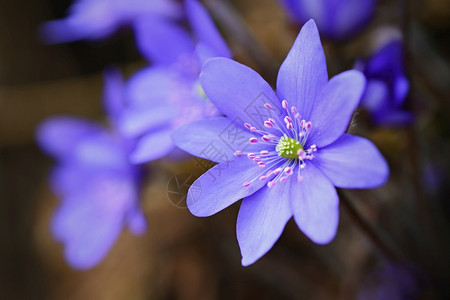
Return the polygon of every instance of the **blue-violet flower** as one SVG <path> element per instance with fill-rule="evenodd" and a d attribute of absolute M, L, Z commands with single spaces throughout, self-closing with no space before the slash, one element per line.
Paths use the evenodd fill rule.
<path fill-rule="evenodd" d="M 99 263 L 106 255 L 122 231 L 124 227 L 128 227 L 134 234 L 143 234 L 147 227 L 144 215 L 139 206 L 138 193 L 139 169 L 128 162 L 128 153 L 130 146 L 127 141 L 113 131 L 109 131 L 93 122 L 79 118 L 62 116 L 49 118 L 42 123 L 37 132 L 37 139 L 39 144 L 44 151 L 58 160 L 58 165 L 54 168 L 51 178 L 51 184 L 54 192 L 62 199 L 52 219 L 51 226 L 51 231 L 55 239 L 64 244 L 66 259 L 71 266 L 77 269 L 88 269 Z M 105 103 L 110 114 L 112 123 L 117 112 L 121 89 L 121 79 L 116 72 L 108 72 L 106 78 Z"/>
<path fill-rule="evenodd" d="M 132 76 L 127 84 L 126 92 L 129 102 L 122 115 L 120 122 L 120 129 L 125 136 L 138 139 L 135 149 L 130 156 L 130 160 L 135 163 L 140 163 L 160 158 L 174 152 L 175 147 L 170 137 L 173 130 L 183 124 L 219 114 L 216 109 L 205 96 L 198 79 L 202 62 L 211 57 L 217 56 L 230 57 L 230 50 L 212 21 L 204 7 L 196 0 L 185 0 L 185 8 L 187 17 L 194 34 L 194 38 L 183 28 L 172 22 L 162 19 L 142 19 L 136 27 L 136 34 L 138 46 L 146 58 L 155 64 L 138 72 Z"/>
<path fill-rule="evenodd" d="M 366 60 L 361 60 L 357 62 L 355 68 L 363 72 L 367 79 L 367 86 L 360 105 L 370 113 L 372 121 L 378 125 L 405 125 L 410 123 L 413 119 L 413 113 L 403 110 L 403 106 L 409 91 L 409 82 L 405 74 L 403 62 L 402 48 L 402 42 L 399 40 L 393 40 L 382 47 L 372 56 Z"/>
<path fill-rule="evenodd" d="M 63 19 L 50 21 L 46 22 L 41 28 L 42 37 L 49 43 L 59 43 L 70 42 L 83 39 L 96 40 L 104 38 L 110 35 L 123 25 L 133 25 L 136 20 L 143 18 L 177 18 L 182 14 L 179 6 L 174 0 L 76 0 L 69 9 L 69 13 L 67 17 Z"/>
<path fill-rule="evenodd" d="M 178 128 L 173 137 L 175 144 L 182 149 L 194 155 L 220 163 L 197 179 L 189 189 L 187 202 L 189 210 L 195 215 L 203 217 L 212 215 L 243 198 L 237 221 L 237 236 L 243 258 L 241 263 L 245 266 L 252 264 L 269 250 L 280 236 L 288 220 L 293 216 L 299 228 L 313 241 L 319 244 L 329 243 L 335 236 L 339 220 L 338 197 L 335 187 L 350 188 L 370 188 L 382 185 L 387 179 L 389 173 L 387 163 L 372 143 L 364 138 L 350 135 L 345 132 L 365 87 L 365 78 L 359 71 L 353 70 L 341 73 L 328 81 L 326 62 L 316 25 L 311 19 L 302 28 L 291 50 L 280 68 L 277 81 L 277 93 L 252 69 L 227 58 L 212 58 L 204 63 L 200 77 L 201 84 L 207 97 L 227 117 L 216 117 L 191 123 Z M 223 154 L 211 158 L 212 149 Z"/>
<path fill-rule="evenodd" d="M 314 19 L 321 33 L 328 38 L 338 40 L 346 39 L 351 37 L 363 29 L 370 20 L 373 14 L 377 0 L 280 0 L 292 19 L 302 24 L 310 19 Z"/>

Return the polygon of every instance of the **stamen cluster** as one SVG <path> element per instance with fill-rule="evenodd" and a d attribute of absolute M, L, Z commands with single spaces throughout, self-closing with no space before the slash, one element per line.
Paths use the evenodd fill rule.
<path fill-rule="evenodd" d="M 268 181 L 267 185 L 270 189 L 278 182 L 285 182 L 289 176 L 293 175 L 297 164 L 297 180 L 302 181 L 301 170 L 306 167 L 305 161 L 314 159 L 314 154 L 317 150 L 316 145 L 312 145 L 305 151 L 305 147 L 309 133 L 311 132 L 312 126 L 311 122 L 302 119 L 295 106 L 289 108 L 287 100 L 282 100 L 282 107 L 285 112 L 285 117 L 281 119 L 278 115 L 274 118 L 269 118 L 263 122 L 264 127 L 270 129 L 270 131 L 260 130 L 248 123 L 244 123 L 244 126 L 251 132 L 260 136 L 258 137 L 251 137 L 248 142 L 251 144 L 261 143 L 267 145 L 267 149 L 262 150 L 258 153 L 238 151 L 234 152 L 235 156 L 239 156 L 246 155 L 248 159 L 254 161 L 259 167 L 269 169 L 268 171 L 264 171 L 251 181 L 244 182 L 242 186 L 249 187 L 254 180 Z M 270 111 L 274 110 L 269 103 L 265 103 L 264 108 Z"/>

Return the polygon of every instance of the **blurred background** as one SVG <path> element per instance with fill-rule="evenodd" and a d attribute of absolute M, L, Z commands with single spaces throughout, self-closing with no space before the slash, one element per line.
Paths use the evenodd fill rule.
<path fill-rule="evenodd" d="M 37 28 L 43 22 L 65 16 L 71 0 L 0 1 L 0 299 L 358 299 L 450 299 L 450 226 L 449 179 L 450 155 L 450 4 L 447 0 L 379 1 L 374 19 L 361 34 L 347 42 L 330 42 L 323 39 L 330 75 L 352 68 L 356 58 L 368 56 L 394 26 L 402 31 L 405 43 L 406 72 L 412 86 L 405 106 L 416 115 L 413 125 L 395 128 L 378 128 L 371 125 L 364 111 L 358 112 L 351 129 L 354 133 L 368 137 L 378 146 L 390 164 L 391 176 L 387 185 L 376 190 L 344 191 L 364 220 L 399 254 L 395 263 L 386 258 L 347 207 L 342 207 L 338 235 L 331 244 L 324 246 L 314 244 L 300 232 L 291 219 L 280 240 L 267 255 L 249 267 L 242 267 L 235 232 L 238 203 L 210 218 L 196 218 L 185 208 L 169 201 L 170 180 L 179 173 L 200 175 L 202 171 L 197 160 L 178 163 L 162 160 L 146 164 L 147 173 L 142 190 L 142 205 L 151 228 L 144 236 L 136 237 L 125 231 L 102 263 L 88 271 L 75 271 L 64 262 L 62 246 L 53 240 L 49 230 L 50 218 L 59 201 L 51 192 L 46 179 L 54 162 L 38 149 L 34 136 L 36 126 L 47 117 L 58 114 L 79 116 L 103 122 L 105 118 L 101 102 L 104 68 L 114 63 L 128 76 L 146 64 L 137 51 L 131 30 L 124 28 L 109 38 L 98 42 L 83 41 L 58 45 L 45 45 L 38 39 Z M 276 72 L 300 30 L 289 21 L 276 0 L 225 1 L 236 11 L 257 43 L 254 51 L 237 38 L 212 1 L 205 2 L 235 54 L 235 59 L 259 71 L 271 84 L 275 84 Z"/>

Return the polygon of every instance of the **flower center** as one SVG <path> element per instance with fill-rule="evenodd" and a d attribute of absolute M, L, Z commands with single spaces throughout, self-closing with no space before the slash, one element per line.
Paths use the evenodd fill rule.
<path fill-rule="evenodd" d="M 269 130 L 257 128 L 248 123 L 244 123 L 244 126 L 255 135 L 248 140 L 250 144 L 260 143 L 268 147 L 255 153 L 249 152 L 235 151 L 234 155 L 239 156 L 246 155 L 248 159 L 253 160 L 258 166 L 262 168 L 262 172 L 256 177 L 250 181 L 243 182 L 243 186 L 248 188 L 255 180 L 267 181 L 267 185 L 270 189 L 278 182 L 283 183 L 291 176 L 297 173 L 297 181 L 303 180 L 301 173 L 306 166 L 307 162 L 314 159 L 314 153 L 318 150 L 315 144 L 306 149 L 307 140 L 312 128 L 311 122 L 302 119 L 295 106 L 289 107 L 287 101 L 283 100 L 281 104 L 284 111 L 284 117 L 280 115 L 275 115 L 274 118 L 269 118 L 263 122 L 263 126 Z M 272 106 L 268 103 L 264 103 L 264 108 L 268 110 L 273 110 Z"/>
<path fill-rule="evenodd" d="M 299 154 L 298 154 L 300 150 L 303 150 L 303 148 L 299 141 L 296 140 L 290 137 L 289 138 L 286 134 L 280 138 L 277 145 L 275 149 L 277 151 L 278 155 L 288 159 L 297 159 Z"/>

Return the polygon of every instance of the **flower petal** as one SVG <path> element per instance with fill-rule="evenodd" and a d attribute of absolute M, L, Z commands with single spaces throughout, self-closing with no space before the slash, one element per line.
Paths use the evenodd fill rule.
<path fill-rule="evenodd" d="M 264 129 L 263 122 L 274 114 L 281 113 L 281 109 L 280 102 L 270 86 L 260 75 L 253 70 L 239 63 L 227 58 L 213 58 L 208 60 L 204 63 L 200 77 L 201 84 L 206 95 L 219 110 L 232 120 L 236 121 L 241 124 L 248 122 L 257 128 Z M 269 103 L 273 108 L 272 112 L 264 108 L 264 103 Z"/>
<path fill-rule="evenodd" d="M 187 17 L 189 21 L 191 26 L 197 37 L 197 39 L 209 48 L 213 50 L 213 56 L 231 57 L 231 52 L 226 43 L 217 29 L 211 18 L 205 8 L 196 0 L 186 0 L 185 3 Z"/>
<path fill-rule="evenodd" d="M 61 158 L 69 154 L 80 140 L 92 135 L 98 135 L 103 133 L 102 127 L 90 121 L 73 117 L 52 117 L 42 122 L 37 130 L 36 135 L 37 140 L 41 148 L 47 153 L 53 156 Z"/>
<path fill-rule="evenodd" d="M 122 141 L 111 135 L 104 134 L 102 135 L 91 136 L 82 140 L 75 145 L 70 156 L 66 157 L 66 161 L 79 165 L 80 167 L 91 168 L 102 168 L 105 170 L 117 169 L 115 170 L 125 170 L 129 168 L 129 164 L 126 158 L 126 152 Z"/>
<path fill-rule="evenodd" d="M 158 131 L 154 132 L 151 132 L 144 136 L 138 141 L 134 150 L 130 156 L 130 162 L 137 164 L 142 163 L 157 159 L 162 157 L 169 153 L 174 147 L 174 145 L 170 137 L 173 129 L 167 129 Z"/>
<path fill-rule="evenodd" d="M 125 104 L 124 89 L 124 84 L 122 76 L 119 70 L 115 68 L 110 68 L 105 71 L 104 78 L 104 82 L 103 101 L 105 109 L 109 117 L 115 122 L 120 114 Z"/>
<path fill-rule="evenodd" d="M 309 20 L 302 28 L 293 46 L 279 70 L 277 81 L 277 89 L 278 97 L 288 101 L 291 105 L 296 106 L 299 112 L 305 120 L 309 120 L 311 112 L 316 102 L 318 95 L 328 82 L 328 78 L 325 57 L 317 28 L 313 20 Z"/>
<path fill-rule="evenodd" d="M 318 97 L 312 110 L 310 120 L 312 123 L 313 129 L 308 139 L 308 143 L 315 144 L 319 147 L 325 146 L 331 143 L 341 136 L 347 128 L 354 110 L 355 110 L 360 100 L 365 88 L 365 79 L 361 72 L 355 70 L 351 70 L 342 73 L 332 78 Z"/>
<path fill-rule="evenodd" d="M 164 125 L 166 124 L 169 126 L 171 121 L 178 115 L 174 108 L 166 105 L 160 105 L 159 107 L 155 106 L 151 106 L 146 108 L 136 107 L 131 107 L 124 110 L 122 114 L 118 123 L 118 127 L 120 128 L 120 132 L 125 136 L 130 138 L 134 138 L 139 136 L 149 131 Z"/>
<path fill-rule="evenodd" d="M 232 160 L 235 158 L 234 153 L 236 150 L 257 151 L 262 150 L 263 144 L 249 144 L 248 139 L 254 136 L 247 130 L 242 128 L 225 117 L 216 117 L 189 123 L 180 127 L 172 134 L 172 139 L 176 146 L 189 153 L 195 156 L 210 160 L 218 163 Z"/>
<path fill-rule="evenodd" d="M 189 209 L 193 215 L 200 217 L 210 216 L 229 206 L 239 200 L 254 193 L 267 183 L 257 178 L 267 171 L 258 167 L 254 162 L 246 158 L 241 157 L 229 162 L 220 163 L 209 170 L 197 179 L 191 186 L 188 192 L 187 203 Z M 245 181 L 250 181 L 257 179 L 247 187 L 242 186 Z"/>
<path fill-rule="evenodd" d="M 136 106 L 147 107 L 155 105 L 161 106 L 161 102 L 167 102 L 174 92 L 177 86 L 172 77 L 171 74 L 170 68 L 160 66 L 156 67 L 149 67 L 139 71 L 132 76 L 129 80 L 126 87 L 126 96 L 129 100 L 131 105 Z"/>
<path fill-rule="evenodd" d="M 128 219 L 128 226 L 131 232 L 136 235 L 143 235 L 147 230 L 148 225 L 144 214 L 142 210 L 138 207 L 134 208 L 136 209 L 131 210 L 127 219 Z"/>
<path fill-rule="evenodd" d="M 152 17 L 143 17 L 137 19 L 135 22 L 135 30 L 137 46 L 143 56 L 151 62 L 167 65 L 175 63 L 183 55 L 191 55 L 194 51 L 194 45 L 192 40 L 187 31 L 173 22 L 162 18 Z"/>
<path fill-rule="evenodd" d="M 78 269 L 87 269 L 92 267 L 99 263 L 106 255 L 119 235 L 122 229 L 123 218 L 120 213 L 112 213 L 108 210 L 103 209 L 102 205 L 96 205 L 97 199 L 92 199 L 90 194 L 83 193 L 78 195 L 72 195 L 70 198 L 66 198 L 56 212 L 53 219 L 52 226 L 52 231 L 56 238 L 65 244 L 65 255 L 67 260 L 70 265 Z"/>
<path fill-rule="evenodd" d="M 290 196 L 289 188 L 283 184 L 278 184 L 271 188 L 263 188 L 243 200 L 239 212 L 237 223 L 237 236 L 242 255 L 242 265 L 245 266 L 252 264 L 270 250 L 281 235 L 288 220 L 292 217 L 292 213 L 290 205 Z"/>
<path fill-rule="evenodd" d="M 321 171 L 311 163 L 302 171 L 303 180 L 298 183 L 294 175 L 291 178 L 291 206 L 293 210 L 294 218 L 298 226 L 306 236 L 307 236 L 314 242 L 318 244 L 324 244 L 328 243 L 335 237 L 338 225 L 339 215 L 339 203 L 338 196 L 334 187 Z"/>
<path fill-rule="evenodd" d="M 387 163 L 376 147 L 367 139 L 360 137 L 344 134 L 335 142 L 324 148 L 318 150 L 316 157 L 314 161 L 316 164 L 335 186 L 343 188 L 370 188 L 377 187 L 385 183 L 388 179 L 389 171 Z"/>
<path fill-rule="evenodd" d="M 366 88 L 361 100 L 361 107 L 365 108 L 371 112 L 376 112 L 384 109 L 390 105 L 388 101 L 389 101 L 389 89 L 388 85 L 384 82 L 376 79 L 367 80 Z"/>

